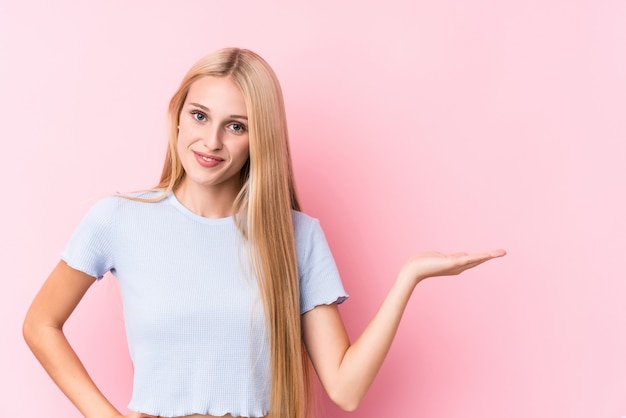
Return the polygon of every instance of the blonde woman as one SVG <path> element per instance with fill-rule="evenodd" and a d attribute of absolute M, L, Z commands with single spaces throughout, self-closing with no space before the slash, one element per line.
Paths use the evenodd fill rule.
<path fill-rule="evenodd" d="M 86 418 L 117 418 L 124 417 L 97 388 L 63 334 L 62 327 L 90 286 L 110 270 L 120 282 L 130 354 L 134 365 L 134 382 L 129 417 L 245 417 L 300 418 L 310 416 L 307 365 L 308 358 L 330 398 L 342 409 L 354 410 L 362 400 L 388 352 L 405 307 L 415 286 L 426 277 L 457 274 L 506 253 L 500 250 L 476 254 L 422 254 L 412 257 L 403 267 L 377 314 L 356 341 L 350 342 L 336 306 L 347 298 L 319 222 L 300 212 L 293 179 L 282 93 L 274 72 L 262 58 L 247 49 L 224 49 L 205 57 L 192 67 L 170 102 L 168 150 L 160 182 L 154 189 L 141 193 L 106 198 L 98 202 L 80 223 L 57 265 L 34 300 L 24 322 L 24 338 L 53 380 Z"/>

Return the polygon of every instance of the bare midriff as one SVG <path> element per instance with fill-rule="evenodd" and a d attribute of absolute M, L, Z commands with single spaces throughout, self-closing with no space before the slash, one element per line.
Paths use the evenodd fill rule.
<path fill-rule="evenodd" d="M 200 414 L 194 414 L 192 415 L 187 415 L 183 417 L 173 417 L 176 418 L 234 418 L 233 416 L 229 414 L 221 416 L 217 416 Z"/>
<path fill-rule="evenodd" d="M 209 415 L 201 414 L 192 414 L 194 415 L 189 415 L 178 417 L 173 417 L 176 418 L 234 418 L 232 415 L 228 414 L 220 416 Z"/>
<path fill-rule="evenodd" d="M 167 418 L 244 418 L 246 417 L 233 417 L 233 416 L 229 414 L 218 416 L 202 414 L 192 414 L 194 415 L 189 415 L 173 417 L 167 417 Z M 166 417 L 156 416 L 149 415 L 149 417 L 160 418 L 165 418 Z M 142 417 L 145 415 L 141 415 Z"/>

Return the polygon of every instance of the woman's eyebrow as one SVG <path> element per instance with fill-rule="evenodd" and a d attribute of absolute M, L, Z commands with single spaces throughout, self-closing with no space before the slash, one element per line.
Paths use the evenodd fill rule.
<path fill-rule="evenodd" d="M 196 103 L 191 102 L 190 105 L 197 107 L 207 112 L 210 112 L 210 109 L 207 107 L 203 105 Z M 230 115 L 231 118 L 238 118 L 248 120 L 247 116 L 241 115 Z"/>
<path fill-rule="evenodd" d="M 189 104 L 202 109 L 203 110 L 209 112 L 210 110 L 209 108 L 203 105 L 196 103 L 189 103 Z"/>

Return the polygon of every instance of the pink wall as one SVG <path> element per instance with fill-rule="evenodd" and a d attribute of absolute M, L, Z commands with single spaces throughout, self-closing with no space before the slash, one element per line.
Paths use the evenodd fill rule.
<path fill-rule="evenodd" d="M 78 417 L 29 353 L 20 336 L 21 319 L 82 214 L 98 196 L 154 185 L 164 156 L 164 117 L 167 101 L 186 69 L 202 54 L 224 46 L 244 46 L 258 51 L 275 67 L 285 90 L 299 188 L 307 211 L 322 220 L 351 299 L 341 310 L 352 335 L 357 335 L 373 313 L 404 259 L 414 251 L 429 249 L 449 251 L 506 247 L 510 255 L 460 277 L 427 280 L 417 288 L 389 358 L 356 417 L 615 418 L 626 416 L 626 290 L 623 264 L 626 241 L 625 165 L 626 159 L 626 4 L 623 0 L 439 1 L 336 2 L 328 0 L 303 3 L 286 2 L 132 1 L 93 2 L 0 0 L 0 124 L 3 129 L 1 176 L 5 181 L 2 226 L 1 332 L 4 337 L 0 365 L 0 417 Z M 68 325 L 68 332 L 96 381 L 121 409 L 128 400 L 131 372 L 123 336 L 121 313 L 113 279 L 95 286 Z M 324 400 L 324 418 L 347 416 Z"/>

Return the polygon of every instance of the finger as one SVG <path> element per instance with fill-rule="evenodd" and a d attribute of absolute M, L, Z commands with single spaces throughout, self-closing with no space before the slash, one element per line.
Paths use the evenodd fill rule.
<path fill-rule="evenodd" d="M 468 270 L 478 266 L 484 263 L 490 259 L 481 259 L 483 260 L 478 260 L 471 263 L 469 263 L 463 266 L 464 271 L 465 270 Z"/>
<path fill-rule="evenodd" d="M 457 256 L 457 264 L 460 266 L 466 266 L 477 262 L 481 262 L 486 261 L 492 258 L 489 254 L 485 253 L 478 254 L 468 254 Z"/>
<path fill-rule="evenodd" d="M 501 257 L 507 254 L 505 250 L 495 250 L 487 252 L 480 253 L 470 254 L 466 256 L 464 261 L 468 262 L 472 262 L 480 260 L 484 260 L 486 261 L 495 258 Z"/>
<path fill-rule="evenodd" d="M 471 269 L 475 267 L 493 259 L 495 257 L 489 257 L 487 258 L 475 259 L 461 266 L 460 267 L 460 272 Z"/>
<path fill-rule="evenodd" d="M 505 256 L 507 254 L 506 250 L 502 249 L 499 249 L 491 251 L 488 253 L 493 257 L 491 258 L 496 258 Z"/>

